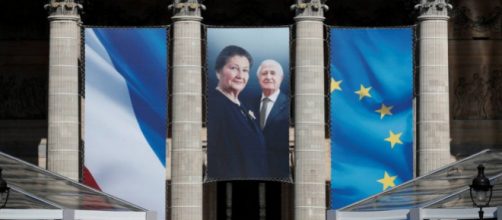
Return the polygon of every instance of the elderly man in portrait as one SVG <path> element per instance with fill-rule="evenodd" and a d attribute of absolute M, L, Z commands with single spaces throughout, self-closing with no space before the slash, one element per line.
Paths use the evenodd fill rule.
<path fill-rule="evenodd" d="M 282 66 L 277 61 L 268 59 L 263 61 L 258 68 L 257 72 L 257 76 L 262 92 L 260 99 L 255 104 L 255 112 L 259 113 L 258 115 L 260 126 L 263 132 L 265 139 L 268 155 L 268 172 L 271 178 L 283 180 L 289 180 L 289 124 L 290 102 L 289 97 L 279 90 L 284 77 Z"/>

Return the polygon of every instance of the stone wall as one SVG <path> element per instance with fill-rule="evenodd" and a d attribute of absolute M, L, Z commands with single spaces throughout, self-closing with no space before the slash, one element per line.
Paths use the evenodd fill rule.
<path fill-rule="evenodd" d="M 486 148 L 493 148 L 502 149 L 502 0 L 457 0 L 453 2 L 454 6 L 449 24 L 449 49 L 450 77 L 451 135 L 452 139 L 451 151 L 454 156 L 461 158 Z"/>
<path fill-rule="evenodd" d="M 33 163 L 37 162 L 38 151 L 37 148 L 42 138 L 47 138 L 47 81 L 48 59 L 48 42 L 44 40 L 0 40 L 0 151 L 22 158 Z"/>

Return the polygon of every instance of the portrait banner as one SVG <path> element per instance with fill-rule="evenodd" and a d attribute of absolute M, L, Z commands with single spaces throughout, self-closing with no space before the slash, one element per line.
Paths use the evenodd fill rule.
<path fill-rule="evenodd" d="M 207 170 L 206 181 L 233 180 L 267 180 L 290 181 L 289 156 L 290 75 L 290 57 L 289 28 L 207 28 L 207 107 L 208 111 L 207 120 Z"/>
<path fill-rule="evenodd" d="M 158 220 L 165 219 L 165 205 L 167 110 L 167 28 L 85 28 L 85 132 L 84 183 L 102 191 L 150 210 L 156 211 Z"/>
<path fill-rule="evenodd" d="M 389 189 L 413 178 L 413 77 L 413 28 L 407 28 L 332 28 L 330 32 L 330 79 L 330 114 L 331 156 L 331 208 L 335 210 L 375 194 Z"/>

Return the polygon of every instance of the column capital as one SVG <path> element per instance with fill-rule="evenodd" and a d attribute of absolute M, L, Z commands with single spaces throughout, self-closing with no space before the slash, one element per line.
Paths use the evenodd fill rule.
<path fill-rule="evenodd" d="M 326 0 L 297 0 L 297 3 L 292 5 L 290 9 L 295 11 L 296 14 L 295 19 L 296 21 L 307 20 L 313 20 L 322 21 L 325 19 L 324 15 L 324 11 L 326 11 L 330 8 L 325 4 L 324 4 Z"/>
<path fill-rule="evenodd" d="M 419 4 L 415 5 L 415 9 L 419 10 L 420 15 L 419 15 L 418 19 L 419 21 L 424 20 L 447 20 L 449 19 L 448 12 L 449 9 L 452 9 L 452 5 L 446 2 L 446 0 L 420 0 Z"/>
<path fill-rule="evenodd" d="M 44 5 L 44 8 L 48 11 L 49 15 L 49 20 L 76 20 L 76 21 L 80 20 L 80 14 L 83 8 L 83 7 L 78 1 L 72 0 L 50 0 L 48 4 Z"/>
<path fill-rule="evenodd" d="M 205 10 L 206 9 L 205 5 L 199 3 L 199 0 L 174 0 L 172 4 L 168 6 L 168 10 L 172 11 L 173 15 L 172 19 L 176 21 L 183 20 L 193 20 L 198 21 L 202 20 L 201 14 L 201 10 Z"/>

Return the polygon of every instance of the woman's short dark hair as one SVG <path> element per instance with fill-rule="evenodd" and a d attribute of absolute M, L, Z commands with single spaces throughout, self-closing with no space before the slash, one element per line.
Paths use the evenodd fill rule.
<path fill-rule="evenodd" d="M 221 70 L 225 65 L 230 58 L 236 56 L 243 56 L 247 58 L 251 68 L 253 61 L 252 56 L 250 55 L 248 51 L 241 47 L 233 45 L 229 45 L 223 49 L 222 50 L 219 54 L 216 59 L 215 69 L 217 72 Z"/>

